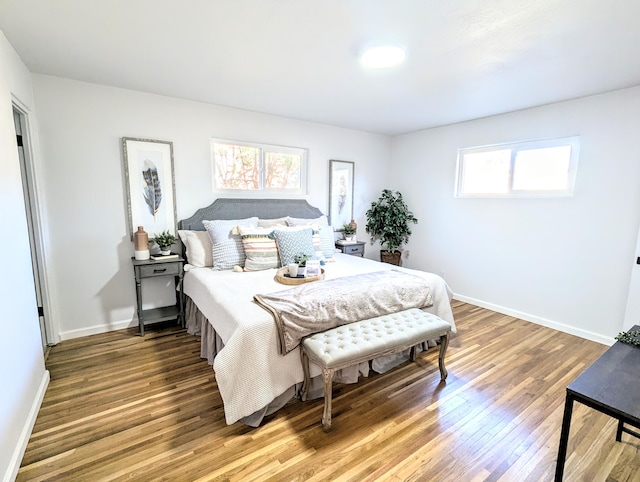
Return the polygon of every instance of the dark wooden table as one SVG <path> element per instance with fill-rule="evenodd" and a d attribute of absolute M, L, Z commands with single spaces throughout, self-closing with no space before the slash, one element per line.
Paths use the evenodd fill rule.
<path fill-rule="evenodd" d="M 622 431 L 640 438 L 638 433 L 625 427 L 625 423 L 640 429 L 640 347 L 617 342 L 569 385 L 566 390 L 566 399 L 556 468 L 555 481 L 562 481 L 563 475 L 573 406 L 573 402 L 577 401 L 592 408 L 619 420 L 616 435 L 616 441 L 621 441 Z M 636 330 L 640 327 L 636 325 L 631 329 Z"/>

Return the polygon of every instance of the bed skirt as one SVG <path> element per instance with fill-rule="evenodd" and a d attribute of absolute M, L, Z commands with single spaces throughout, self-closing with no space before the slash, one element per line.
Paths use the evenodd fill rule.
<path fill-rule="evenodd" d="M 201 337 L 201 345 L 200 356 L 204 359 L 213 367 L 215 357 L 224 347 L 222 340 L 207 319 L 187 295 L 185 308 L 187 333 Z M 378 358 L 369 363 L 365 362 L 336 371 L 333 381 L 337 383 L 356 383 L 360 376 L 367 377 L 370 369 L 378 373 L 383 373 L 410 359 L 410 349 L 403 352 Z M 250 415 L 239 420 L 250 427 L 258 427 L 265 417 L 274 413 L 290 402 L 300 397 L 302 381 L 290 387 L 264 407 Z M 324 383 L 321 375 L 312 377 L 307 399 L 323 398 L 324 394 Z M 428 346 L 435 346 L 435 339 Z M 418 347 L 419 352 L 422 347 Z"/>

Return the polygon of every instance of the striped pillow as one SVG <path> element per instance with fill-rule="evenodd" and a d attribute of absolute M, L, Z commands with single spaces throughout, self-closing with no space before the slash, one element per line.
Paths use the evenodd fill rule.
<path fill-rule="evenodd" d="M 246 257 L 244 268 L 245 271 L 256 271 L 269 269 L 279 267 L 279 263 L 278 252 L 275 239 L 270 236 L 274 228 L 268 228 L 239 226 L 238 228 Z"/>

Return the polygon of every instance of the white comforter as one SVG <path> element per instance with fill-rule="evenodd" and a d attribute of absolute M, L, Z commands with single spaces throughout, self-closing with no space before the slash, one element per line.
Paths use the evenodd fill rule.
<path fill-rule="evenodd" d="M 303 372 L 298 348 L 283 357 L 278 352 L 278 334 L 272 315 L 252 301 L 254 294 L 280 291 L 288 287 L 275 281 L 276 270 L 251 272 L 215 271 L 207 268 L 189 269 L 184 278 L 184 290 L 207 318 L 225 345 L 215 358 L 214 367 L 217 382 L 224 404 L 226 423 L 231 424 L 263 408 L 293 385 L 303 381 Z M 324 265 L 325 279 L 397 268 L 395 266 L 349 255 L 335 254 L 336 262 Z M 445 281 L 437 275 L 420 271 L 398 268 L 405 271 L 425 277 L 430 285 L 434 304 L 428 310 L 452 324 L 452 332 L 456 330 L 450 303 L 452 293 Z"/>

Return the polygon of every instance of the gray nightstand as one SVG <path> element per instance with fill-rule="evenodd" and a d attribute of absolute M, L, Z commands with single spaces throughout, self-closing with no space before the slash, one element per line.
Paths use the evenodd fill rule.
<path fill-rule="evenodd" d="M 132 259 L 136 284 L 137 313 L 139 322 L 140 335 L 144 337 L 144 321 L 150 323 L 170 320 L 174 319 L 179 320 L 182 326 L 185 326 L 184 299 L 182 285 L 185 260 L 181 257 L 164 260 L 140 260 Z M 176 294 L 176 304 L 171 306 L 143 310 L 141 283 L 143 279 L 155 278 L 164 276 L 173 276 L 175 281 L 175 286 L 178 291 Z"/>
<path fill-rule="evenodd" d="M 365 242 L 360 242 L 345 244 L 343 244 L 336 242 L 335 246 L 343 252 L 341 253 L 352 255 L 359 255 L 364 258 L 365 246 Z"/>

